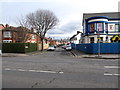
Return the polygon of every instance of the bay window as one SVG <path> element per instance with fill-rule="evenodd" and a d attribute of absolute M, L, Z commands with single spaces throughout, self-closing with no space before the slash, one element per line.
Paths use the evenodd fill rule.
<path fill-rule="evenodd" d="M 119 25 L 117 23 L 115 26 L 115 31 L 118 32 L 119 30 Z"/>
<path fill-rule="evenodd" d="M 97 23 L 97 31 L 103 31 L 103 23 Z"/>
<path fill-rule="evenodd" d="M 94 32 L 95 30 L 95 24 L 93 23 L 91 24 L 90 25 L 90 32 Z"/>

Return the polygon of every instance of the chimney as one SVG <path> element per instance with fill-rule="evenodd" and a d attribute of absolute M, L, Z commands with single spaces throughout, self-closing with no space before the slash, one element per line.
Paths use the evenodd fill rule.
<path fill-rule="evenodd" d="M 31 32 L 34 32 L 34 28 L 32 26 L 31 28 Z"/>
<path fill-rule="evenodd" d="M 81 33 L 79 32 L 81 31 L 77 31 L 77 34 Z"/>
<path fill-rule="evenodd" d="M 6 26 L 6 28 L 10 26 L 8 24 L 4 25 Z"/>

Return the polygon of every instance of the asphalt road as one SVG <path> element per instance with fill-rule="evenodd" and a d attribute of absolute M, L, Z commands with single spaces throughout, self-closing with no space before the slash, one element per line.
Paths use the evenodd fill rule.
<path fill-rule="evenodd" d="M 42 53 L 33 54 L 35 55 L 16 57 L 3 57 L 2 60 L 2 68 L 3 72 L 2 73 L 3 77 L 2 80 L 3 84 L 3 88 L 118 88 L 118 60 L 108 60 L 100 59 L 77 58 L 72 55 L 69 51 L 66 51 L 60 48 L 56 48 L 56 50 L 54 51 L 45 51 L 45 52 L 41 54 Z"/>

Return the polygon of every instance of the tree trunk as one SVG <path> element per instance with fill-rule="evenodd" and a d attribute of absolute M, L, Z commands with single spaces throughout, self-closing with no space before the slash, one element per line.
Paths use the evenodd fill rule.
<path fill-rule="evenodd" d="M 44 38 L 41 38 L 41 50 L 42 52 L 44 48 L 43 39 Z"/>

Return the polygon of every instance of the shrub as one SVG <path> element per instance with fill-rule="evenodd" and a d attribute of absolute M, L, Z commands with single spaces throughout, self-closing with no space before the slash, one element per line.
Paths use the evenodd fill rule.
<path fill-rule="evenodd" d="M 2 43 L 2 52 L 5 53 L 23 53 L 35 51 L 37 50 L 37 44 L 35 43 Z"/>

